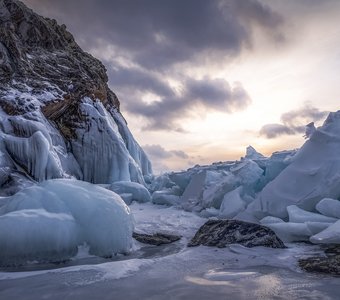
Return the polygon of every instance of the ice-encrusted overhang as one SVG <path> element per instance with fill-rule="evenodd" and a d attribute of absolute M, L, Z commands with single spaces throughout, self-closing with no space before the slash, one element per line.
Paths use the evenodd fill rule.
<path fill-rule="evenodd" d="M 2 194 L 13 193 L 32 180 L 40 181 L 51 178 L 71 177 L 95 183 L 109 183 L 120 180 L 125 180 L 144 183 L 143 176 L 152 172 L 149 160 L 130 132 L 120 111 L 118 97 L 108 88 L 108 80 L 105 67 L 101 62 L 82 50 L 64 25 L 58 25 L 56 21 L 39 16 L 18 0 L 0 0 L 0 109 L 0 171 L 1 175 L 0 188 Z"/>

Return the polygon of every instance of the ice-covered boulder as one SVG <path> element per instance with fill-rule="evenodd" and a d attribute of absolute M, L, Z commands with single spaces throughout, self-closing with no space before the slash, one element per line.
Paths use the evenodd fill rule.
<path fill-rule="evenodd" d="M 261 246 L 275 248 L 283 248 L 285 247 L 283 243 L 275 234 L 271 229 L 257 224 L 236 220 L 210 220 L 203 224 L 192 239 L 188 244 L 189 247 L 198 246 L 198 245 L 213 246 L 221 248 L 231 244 L 240 244 L 246 247 L 252 247 Z"/>
<path fill-rule="evenodd" d="M 49 180 L 23 190 L 10 197 L 3 198 L 0 204 L 0 265 L 14 265 L 23 264 L 29 261 L 61 261 L 69 258 L 77 253 L 77 246 L 86 243 L 89 247 L 90 254 L 101 256 L 110 256 L 114 253 L 124 253 L 129 251 L 132 241 L 133 219 L 129 209 L 118 195 L 113 192 L 89 183 L 75 180 L 58 179 Z"/>
<path fill-rule="evenodd" d="M 109 189 L 114 192 L 120 195 L 129 194 L 131 195 L 132 201 L 142 202 L 147 202 L 151 201 L 151 196 L 148 190 L 142 185 L 134 182 L 124 181 L 118 181 L 110 185 Z M 132 204 L 130 203 L 132 202 L 128 203 L 126 204 Z"/>
<path fill-rule="evenodd" d="M 314 210 L 317 203 L 321 200 L 326 197 L 337 199 L 340 195 L 340 158 L 339 154 L 340 144 L 340 111 L 334 113 L 330 113 L 323 126 L 316 130 L 297 153 L 294 157 L 290 165 L 286 168 L 272 181 L 266 185 L 256 200 L 248 206 L 248 210 L 253 212 L 259 218 L 269 215 L 285 218 L 287 217 L 287 212 L 286 207 L 290 205 L 296 205 L 303 209 L 310 211 Z"/>
<path fill-rule="evenodd" d="M 12 178 L 20 174 L 27 181 L 41 181 L 53 178 L 74 178 L 100 184 L 110 184 L 114 181 L 132 181 L 144 184 L 144 177 L 152 173 L 151 165 L 146 155 L 132 135 L 120 111 L 120 104 L 118 99 L 108 86 L 108 79 L 105 67 L 101 62 L 82 50 L 64 25 L 60 26 L 56 21 L 38 15 L 18 0 L 0 1 L 1 20 L 0 25 L 0 72 L 1 76 L 0 89 L 0 186 L 1 194 L 11 195 L 24 186 Z"/>
<path fill-rule="evenodd" d="M 323 198 L 316 206 L 316 210 L 320 212 L 322 214 L 326 216 L 340 219 L 340 201 L 338 200 L 333 199 L 329 198 Z"/>

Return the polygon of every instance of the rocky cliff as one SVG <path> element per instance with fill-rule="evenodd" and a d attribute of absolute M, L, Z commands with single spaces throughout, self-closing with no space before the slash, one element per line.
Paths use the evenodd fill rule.
<path fill-rule="evenodd" d="M 58 25 L 56 21 L 39 16 L 18 0 L 0 0 L 0 185 L 1 195 L 10 194 L 33 181 L 41 181 L 52 178 L 73 177 L 94 183 L 109 183 L 120 180 L 128 180 L 144 183 L 143 176 L 151 173 L 151 164 L 143 151 L 133 137 L 119 109 L 119 102 L 116 96 L 108 87 L 106 69 L 102 63 L 81 49 L 67 30 L 65 25 Z"/>

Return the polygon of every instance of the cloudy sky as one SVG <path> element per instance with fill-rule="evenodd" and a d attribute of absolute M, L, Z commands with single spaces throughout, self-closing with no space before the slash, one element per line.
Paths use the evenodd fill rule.
<path fill-rule="evenodd" d="M 299 147 L 303 143 L 304 125 L 312 121 L 320 125 L 329 111 L 340 110 L 340 28 L 339 23 L 340 1 L 328 0 L 153 0 L 23 0 L 26 4 L 42 14 L 67 25 L 81 47 L 103 61 L 107 68 L 111 87 L 121 100 L 121 109 L 135 137 L 149 155 L 156 171 L 185 169 L 190 166 L 238 158 L 243 155 L 246 147 L 251 145 L 264 154 L 269 156 L 272 151 Z"/>

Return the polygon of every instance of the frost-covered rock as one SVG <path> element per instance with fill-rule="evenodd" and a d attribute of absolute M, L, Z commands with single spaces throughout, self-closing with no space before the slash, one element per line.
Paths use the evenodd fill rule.
<path fill-rule="evenodd" d="M 132 201 L 142 202 L 147 202 L 151 201 L 151 196 L 149 192 L 143 185 L 133 182 L 124 181 L 120 181 L 118 182 L 114 182 L 114 183 L 110 185 L 109 189 L 114 192 L 120 195 L 129 194 L 132 196 Z M 128 203 L 126 204 L 132 204 L 130 203 L 132 202 Z"/>
<path fill-rule="evenodd" d="M 210 220 L 203 225 L 202 225 L 188 245 L 191 247 L 200 245 L 211 246 L 215 246 L 221 248 L 231 244 L 240 244 L 246 247 L 251 247 L 262 246 L 274 248 L 283 248 L 285 247 L 282 241 L 277 237 L 273 231 L 268 228 L 257 224 L 245 222 L 237 220 Z"/>
<path fill-rule="evenodd" d="M 120 104 L 117 97 L 108 87 L 106 69 L 102 63 L 90 55 L 82 51 L 64 25 L 59 26 L 56 21 L 39 16 L 19 1 L 0 1 L 1 20 L 0 27 L 0 54 L 1 60 L 0 69 L 1 78 L 0 87 L 0 172 L 0 188 L 2 194 L 11 194 L 24 187 L 12 177 L 18 174 L 26 177 L 26 181 L 41 181 L 52 178 L 68 178 L 72 177 L 94 183 L 110 184 L 114 181 L 132 181 L 144 184 L 144 177 L 152 173 L 151 164 L 144 152 L 133 137 L 119 109 Z"/>
<path fill-rule="evenodd" d="M 338 200 L 333 199 L 329 198 L 323 198 L 316 206 L 316 210 L 320 212 L 322 214 L 326 216 L 340 219 L 340 201 Z"/>
<path fill-rule="evenodd" d="M 133 219 L 129 209 L 118 195 L 103 188 L 85 182 L 73 180 L 58 179 L 45 181 L 37 185 L 25 189 L 10 197 L 3 198 L 0 204 L 0 265 L 14 265 L 23 264 L 29 261 L 61 261 L 74 256 L 77 252 L 77 246 L 86 243 L 89 247 L 90 254 L 101 256 L 109 256 L 115 253 L 124 253 L 130 250 L 132 241 Z"/>
<path fill-rule="evenodd" d="M 340 195 L 340 158 L 339 154 L 340 142 L 340 111 L 334 113 L 330 113 L 324 124 L 313 133 L 310 138 L 297 153 L 294 157 L 292 163 L 286 168 L 272 181 L 266 185 L 256 200 L 247 207 L 251 211 L 259 218 L 269 215 L 283 218 L 287 217 L 286 207 L 290 205 L 296 205 L 303 209 L 310 211 L 314 210 L 317 203 L 321 200 L 326 197 L 337 199 Z"/>

